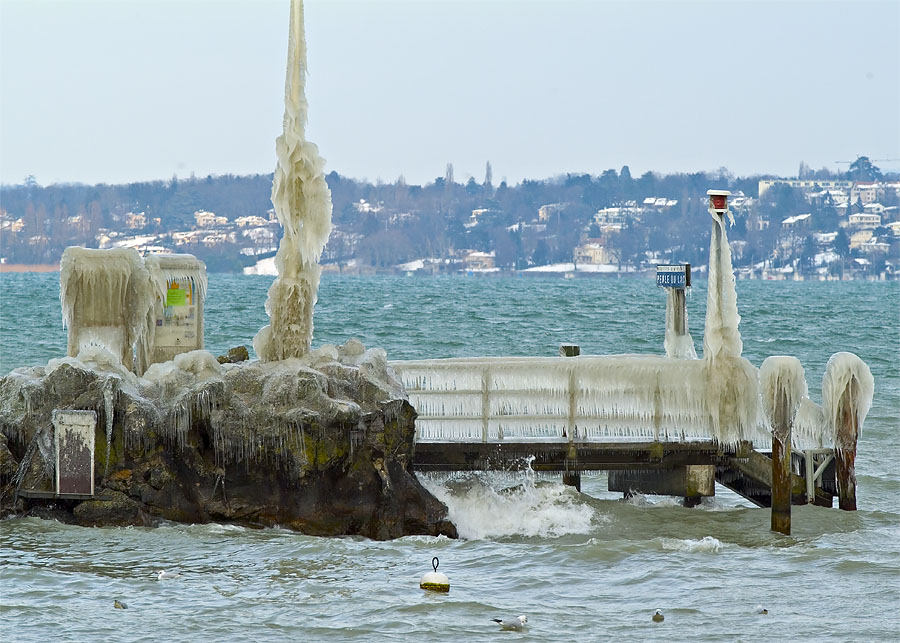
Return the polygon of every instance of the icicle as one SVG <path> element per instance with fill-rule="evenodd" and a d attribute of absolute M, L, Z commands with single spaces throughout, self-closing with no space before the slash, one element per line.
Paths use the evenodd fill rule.
<path fill-rule="evenodd" d="M 278 275 L 269 290 L 266 311 L 270 318 L 270 325 L 261 329 L 253 341 L 254 348 L 262 361 L 275 361 L 304 355 L 309 349 L 313 328 L 313 309 L 316 301 L 320 272 L 318 261 L 331 230 L 332 197 L 324 178 L 324 163 L 315 145 L 305 140 L 305 129 L 308 107 L 305 96 L 305 79 L 307 70 L 302 1 L 293 0 L 291 6 L 288 57 L 285 90 L 284 132 L 276 141 L 277 163 L 273 183 L 272 200 L 276 214 L 285 231 L 275 258 Z"/>
<path fill-rule="evenodd" d="M 110 460 L 111 447 L 113 435 L 114 421 L 114 406 L 115 384 L 118 382 L 113 378 L 108 378 L 104 383 L 102 391 L 104 409 L 106 440 L 106 462 L 104 470 L 104 477 L 108 476 Z"/>

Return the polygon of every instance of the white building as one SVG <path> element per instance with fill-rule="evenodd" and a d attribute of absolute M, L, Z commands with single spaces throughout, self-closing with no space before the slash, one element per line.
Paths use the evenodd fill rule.
<path fill-rule="evenodd" d="M 877 214 L 872 214 L 863 212 L 863 213 L 851 214 L 848 218 L 849 225 L 856 228 L 863 229 L 875 229 L 881 225 L 881 216 Z"/>
<path fill-rule="evenodd" d="M 268 220 L 258 216 L 251 215 L 247 216 L 239 217 L 235 220 L 235 224 L 239 227 L 256 227 L 268 225 Z"/>

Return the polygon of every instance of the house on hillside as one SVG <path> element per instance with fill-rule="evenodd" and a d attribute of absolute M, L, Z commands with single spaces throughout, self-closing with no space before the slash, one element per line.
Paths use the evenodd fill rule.
<path fill-rule="evenodd" d="M 618 259 L 618 253 L 609 249 L 598 239 L 589 239 L 588 242 L 575 247 L 573 253 L 573 260 L 575 264 L 585 264 L 600 265 L 617 263 Z"/>
<path fill-rule="evenodd" d="M 879 214 L 861 213 L 848 215 L 848 225 L 854 228 L 866 230 L 873 230 L 881 225 L 881 217 Z"/>

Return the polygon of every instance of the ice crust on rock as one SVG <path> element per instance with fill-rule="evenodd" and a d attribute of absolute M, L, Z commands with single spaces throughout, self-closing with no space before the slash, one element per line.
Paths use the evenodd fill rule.
<path fill-rule="evenodd" d="M 0 430 L 21 457 L 14 485 L 27 478 L 30 488 L 47 488 L 56 464 L 48 420 L 54 408 L 95 409 L 98 413 L 97 472 L 99 490 L 94 508 L 98 510 L 107 494 L 116 494 L 128 505 L 131 524 L 142 524 L 141 512 L 185 522 L 217 520 L 283 525 L 318 535 L 360 534 L 380 539 L 412 534 L 457 534 L 442 505 L 423 489 L 411 473 L 415 413 L 380 349 L 362 350 L 356 342 L 344 347 L 325 346 L 304 356 L 270 363 L 250 361 L 222 366 L 206 350 L 182 354 L 169 362 L 152 365 L 142 378 L 125 370 L 107 354 L 95 350 L 96 362 L 84 362 L 74 356 L 52 361 L 47 366 L 18 369 L 0 379 Z M 316 498 L 328 498 L 348 494 L 345 502 L 323 504 Z M 0 511 L 10 510 L 10 496 L 0 497 Z M 81 514 L 94 514 L 78 505 L 74 518 Z"/>
<path fill-rule="evenodd" d="M 302 1 L 293 0 L 291 5 L 283 133 L 276 141 L 277 162 L 272 189 L 272 201 L 276 215 L 283 227 L 284 234 L 275 258 L 278 275 L 269 290 L 265 308 L 271 323 L 258 332 L 253 341 L 254 350 L 263 362 L 300 357 L 309 350 L 313 329 L 313 314 L 321 271 L 318 262 L 331 230 L 332 196 L 324 178 L 324 160 L 319 155 L 316 145 L 305 140 L 308 105 L 305 95 L 305 82 L 307 67 Z"/>

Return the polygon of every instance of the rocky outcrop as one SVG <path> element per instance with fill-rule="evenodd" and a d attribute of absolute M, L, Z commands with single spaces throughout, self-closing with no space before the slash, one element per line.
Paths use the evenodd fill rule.
<path fill-rule="evenodd" d="M 94 409 L 98 415 L 95 446 L 95 496 L 87 500 L 53 500 L 54 511 L 67 511 L 74 522 L 85 525 L 147 525 L 163 519 L 184 522 L 228 522 L 254 526 L 281 526 L 316 535 L 357 534 L 380 540 L 415 534 L 456 536 L 456 529 L 447 519 L 447 508 L 423 488 L 411 471 L 416 413 L 390 371 L 381 349 L 367 350 L 355 339 L 340 347 L 324 346 L 302 358 L 264 364 L 255 361 L 222 364 L 204 350 L 187 353 L 170 362 L 152 365 L 141 379 L 123 370 L 103 350 L 50 362 L 46 367 L 18 369 L 0 381 L 0 513 L 46 512 L 50 501 L 22 498 L 17 489 L 51 489 L 54 472 L 51 414 L 54 409 Z"/>

